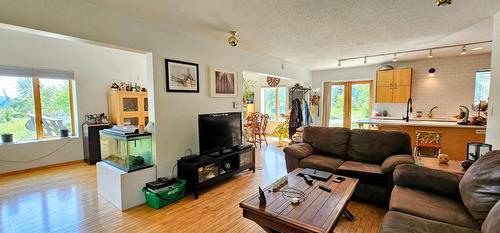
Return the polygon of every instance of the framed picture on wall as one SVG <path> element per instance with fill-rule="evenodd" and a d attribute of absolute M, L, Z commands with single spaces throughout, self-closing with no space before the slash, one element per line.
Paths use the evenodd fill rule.
<path fill-rule="evenodd" d="M 212 97 L 237 97 L 237 91 L 238 85 L 237 87 L 238 77 L 239 73 L 236 71 L 231 69 L 211 67 L 210 70 L 210 92 Z"/>
<path fill-rule="evenodd" d="M 175 60 L 165 59 L 166 78 L 166 82 L 167 92 L 192 92 L 199 93 L 199 77 L 198 64 Z"/>

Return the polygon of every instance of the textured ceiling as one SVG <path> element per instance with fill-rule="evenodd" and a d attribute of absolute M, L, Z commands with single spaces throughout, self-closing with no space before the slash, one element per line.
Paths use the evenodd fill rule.
<path fill-rule="evenodd" d="M 97 5 L 110 8 L 114 11 L 168 26 L 184 33 L 222 44 L 227 44 L 228 30 L 237 30 L 241 49 L 271 56 L 302 65 L 312 70 L 336 68 L 338 58 L 342 58 L 453 44 L 488 40 L 492 39 L 492 17 L 500 8 L 500 0 L 454 0 L 452 5 L 438 8 L 433 0 L 279 0 L 94 0 L 81 0 Z M 435 57 L 459 54 L 460 49 L 443 51 L 435 51 Z M 401 55 L 400 60 L 416 59 L 425 57 L 425 53 Z M 392 60 L 392 56 L 378 59 L 370 59 L 369 63 L 379 63 Z M 489 46 L 485 44 L 484 49 L 472 53 L 489 52 Z M 349 62 L 347 65 L 357 65 L 363 61 Z"/>

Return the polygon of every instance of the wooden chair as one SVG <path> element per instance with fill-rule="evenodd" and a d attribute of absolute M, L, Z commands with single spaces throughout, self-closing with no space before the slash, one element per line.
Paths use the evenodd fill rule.
<path fill-rule="evenodd" d="M 262 142 L 265 141 L 267 146 L 268 144 L 266 134 L 265 132 L 268 124 L 269 119 L 269 115 L 266 114 L 264 115 L 260 113 L 256 112 L 251 114 L 247 117 L 247 120 L 246 127 L 250 129 L 251 133 L 251 136 L 249 142 L 253 143 L 255 147 L 258 142 L 260 147 L 262 143 Z"/>
<path fill-rule="evenodd" d="M 256 128 L 257 129 L 260 125 L 260 119 L 259 121 L 260 116 L 260 113 L 256 112 L 253 112 L 248 115 L 246 124 L 245 125 L 246 128 L 250 133 L 249 137 L 248 142 L 252 143 L 256 147 L 257 140 L 255 132 L 257 132 Z"/>
<path fill-rule="evenodd" d="M 427 157 L 437 157 L 440 153 L 441 150 L 440 145 L 440 134 L 439 132 L 427 131 L 417 131 L 416 134 L 416 143 L 414 153 L 415 156 L 420 157 L 420 156 Z M 432 155 L 426 154 L 422 154 L 422 151 L 432 151 Z"/>
<path fill-rule="evenodd" d="M 267 114 L 263 115 L 261 115 L 261 118 L 259 126 L 254 132 L 255 136 L 255 139 L 258 135 L 259 139 L 258 137 L 259 146 L 261 146 L 261 142 L 263 141 L 268 145 L 266 134 L 266 131 L 269 119 L 269 115 Z M 262 139 L 263 138 L 265 139 Z"/>

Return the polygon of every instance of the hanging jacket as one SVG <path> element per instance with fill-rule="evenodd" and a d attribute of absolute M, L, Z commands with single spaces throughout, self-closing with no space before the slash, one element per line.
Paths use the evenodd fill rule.
<path fill-rule="evenodd" d="M 313 123 L 312 117 L 310 111 L 309 106 L 307 102 L 308 101 L 303 100 L 303 114 L 304 122 L 304 126 L 306 126 L 306 127 Z"/>
<path fill-rule="evenodd" d="M 303 118 L 301 105 L 301 101 L 297 98 L 292 101 L 292 106 L 290 114 L 289 129 L 289 138 L 290 138 L 296 133 L 296 129 L 302 126 Z"/>

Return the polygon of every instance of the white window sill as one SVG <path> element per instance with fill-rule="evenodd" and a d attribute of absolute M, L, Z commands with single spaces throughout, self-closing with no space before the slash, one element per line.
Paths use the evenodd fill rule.
<path fill-rule="evenodd" d="M 60 137 L 46 138 L 38 140 L 34 140 L 20 141 L 9 143 L 1 143 L 0 141 L 0 146 L 9 146 L 22 145 L 36 143 L 40 143 L 56 141 L 72 140 L 77 139 L 80 137 L 78 136 L 69 136 L 67 137 Z"/>

